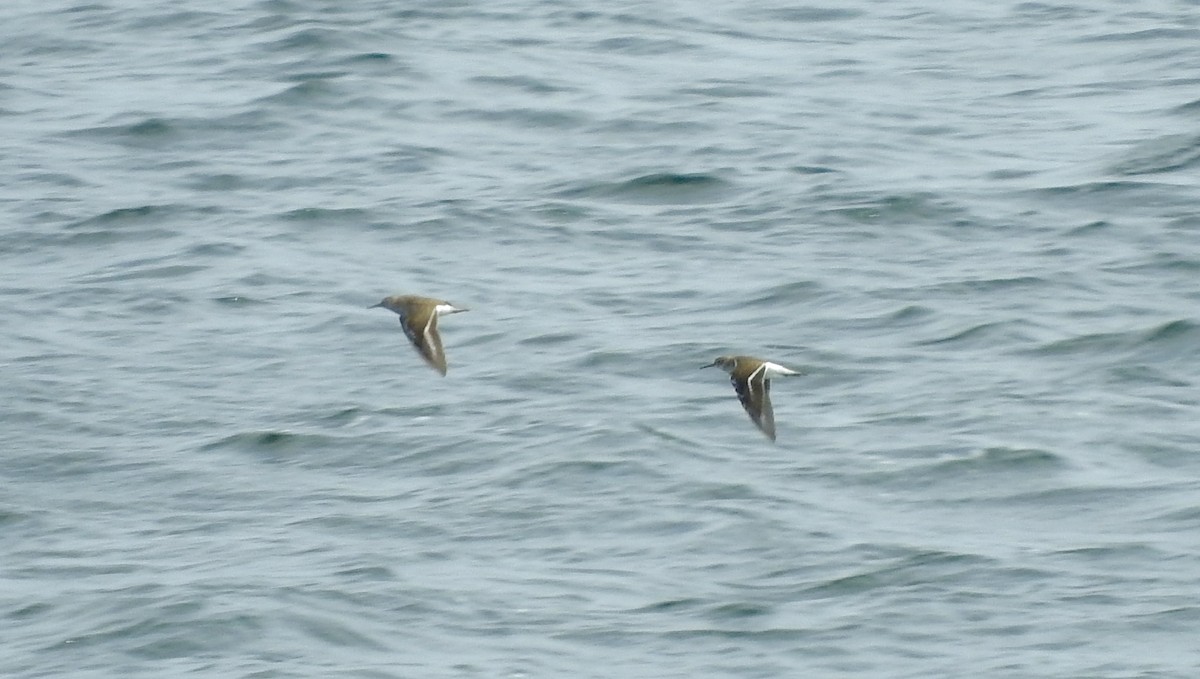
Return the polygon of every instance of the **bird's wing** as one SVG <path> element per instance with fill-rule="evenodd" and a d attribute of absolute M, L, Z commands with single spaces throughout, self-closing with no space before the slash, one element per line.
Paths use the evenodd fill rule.
<path fill-rule="evenodd" d="M 775 442 L 776 437 L 773 410 L 769 395 L 770 383 L 766 378 L 765 366 L 762 366 L 744 378 L 731 375 L 731 381 L 742 405 L 752 420 L 768 438 Z"/>
<path fill-rule="evenodd" d="M 437 313 L 431 308 L 419 310 L 401 318 L 401 324 L 406 335 L 426 362 L 444 376 L 447 370 L 443 347 L 440 336 L 437 330 Z"/>

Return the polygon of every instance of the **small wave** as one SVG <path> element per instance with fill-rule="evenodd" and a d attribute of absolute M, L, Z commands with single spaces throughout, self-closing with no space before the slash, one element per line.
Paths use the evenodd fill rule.
<path fill-rule="evenodd" d="M 1038 21 L 1040 26 L 1047 21 L 1063 21 L 1082 18 L 1096 14 L 1097 10 L 1062 4 L 1054 4 L 1039 2 L 1022 2 L 1015 6 L 1012 11 L 1015 17 L 1032 19 Z"/>
<path fill-rule="evenodd" d="M 768 12 L 769 19 L 779 21 L 796 22 L 806 24 L 818 22 L 841 21 L 852 19 L 862 16 L 864 12 L 860 10 L 834 7 L 810 6 L 798 6 L 784 9 L 773 9 Z"/>
<path fill-rule="evenodd" d="M 45 242 L 55 242 L 62 245 L 81 246 L 95 246 L 127 241 L 143 241 L 170 238 L 178 235 L 177 231 L 159 226 L 164 223 L 177 219 L 182 215 L 198 212 L 194 209 L 176 205 L 144 205 L 135 207 L 119 208 L 66 223 L 62 233 L 50 234 L 39 237 Z"/>
<path fill-rule="evenodd" d="M 1191 206 L 1185 199 L 1180 198 L 1177 189 L 1169 184 L 1152 181 L 1137 181 L 1123 179 L 1119 180 L 1093 181 L 1074 184 L 1042 187 L 1020 192 L 1036 200 L 1045 200 L 1056 205 L 1062 205 L 1064 201 L 1079 201 L 1075 204 L 1085 206 L 1092 214 L 1113 211 L 1124 214 L 1141 206 L 1159 216 L 1165 206 Z"/>
<path fill-rule="evenodd" d="M 704 600 L 699 598 L 691 597 L 692 598 L 668 599 L 656 602 L 637 608 L 627 611 L 628 613 L 637 614 L 670 613 L 675 613 L 697 608 L 703 604 Z"/>
<path fill-rule="evenodd" d="M 1070 485 L 1028 490 L 1019 490 L 1015 487 L 1016 491 L 999 499 L 1004 503 L 1013 503 L 1025 506 L 1060 507 L 1118 507 L 1131 506 L 1136 498 L 1157 493 L 1162 489 L 1149 486 L 1122 486 L 1110 485 L 1096 486 Z"/>
<path fill-rule="evenodd" d="M 934 470 L 952 473 L 988 473 L 1005 470 L 1026 471 L 1066 468 L 1066 461 L 1061 456 L 1050 451 L 1038 448 L 1018 448 L 1001 446 L 986 448 L 966 457 L 937 463 L 933 466 Z"/>
<path fill-rule="evenodd" d="M 1014 340 L 1023 340 L 1027 339 L 1026 335 L 1015 330 L 1020 324 L 1014 321 L 994 321 L 982 323 L 932 339 L 917 342 L 917 346 L 955 345 L 978 346 L 992 346 L 1009 343 Z"/>
<path fill-rule="evenodd" d="M 176 128 L 170 121 L 160 118 L 150 118 L 143 121 L 127 126 L 116 128 L 131 136 L 146 137 L 156 137 L 168 134 Z"/>
<path fill-rule="evenodd" d="M 872 471 L 853 477 L 856 481 L 872 486 L 901 487 L 908 489 L 935 484 L 978 481 L 993 485 L 1000 484 L 1001 474 L 1009 474 L 1011 478 L 1041 478 L 1068 466 L 1065 458 L 1051 451 L 1038 448 L 1027 448 L 1003 446 L 995 446 L 981 449 L 954 452 L 931 460 L 884 471 Z"/>
<path fill-rule="evenodd" d="M 1068 548 L 1055 551 L 1051 554 L 1087 561 L 1093 561 L 1102 563 L 1109 567 L 1115 562 L 1127 560 L 1131 563 L 1143 563 L 1164 558 L 1165 554 L 1162 550 L 1148 544 L 1137 542 L 1124 542 L 1113 544 L 1106 544 Z"/>
<path fill-rule="evenodd" d="M 937 284 L 921 289 L 946 293 L 971 293 L 1004 292 L 1024 288 L 1037 288 L 1049 285 L 1045 279 L 1035 276 L 1013 276 L 992 278 L 960 280 Z"/>
<path fill-rule="evenodd" d="M 570 332 L 558 332 L 556 333 L 548 333 L 520 339 L 517 341 L 517 345 L 534 346 L 557 346 L 576 341 L 581 337 L 580 333 Z"/>
<path fill-rule="evenodd" d="M 1187 320 L 1175 320 L 1163 324 L 1143 333 L 1136 344 L 1139 350 L 1144 350 L 1153 355 L 1155 360 L 1183 359 L 1189 361 L 1195 356 L 1195 349 L 1200 343 L 1200 326 L 1195 322 Z"/>
<path fill-rule="evenodd" d="M 144 205 L 135 207 L 119 208 L 80 220 L 65 227 L 71 229 L 137 223 L 149 220 L 160 221 L 170 215 L 178 214 L 179 210 L 175 205 Z"/>
<path fill-rule="evenodd" d="M 1123 382 L 1151 385 L 1173 388 L 1188 387 L 1191 383 L 1186 379 L 1182 379 L 1167 370 L 1162 370 L 1143 364 L 1133 364 L 1131 365 L 1120 365 L 1113 369 L 1112 373 L 1114 377 Z"/>
<path fill-rule="evenodd" d="M 1166 525 L 1178 524 L 1185 525 L 1192 531 L 1200 529 L 1200 505 L 1180 508 L 1172 508 L 1148 518 L 1147 522 L 1157 528 Z"/>
<path fill-rule="evenodd" d="M 126 146 L 142 148 L 157 148 L 177 141 L 181 135 L 182 129 L 177 121 L 156 117 L 149 117 L 130 124 L 97 126 L 68 132 L 65 136 L 78 137 L 113 142 Z"/>
<path fill-rule="evenodd" d="M 684 94 L 715 98 L 728 98 L 733 99 L 770 97 L 773 93 L 766 89 L 747 86 L 740 83 L 718 83 L 709 85 L 684 88 L 678 91 Z"/>
<path fill-rule="evenodd" d="M 347 57 L 343 59 L 343 63 L 353 64 L 362 63 L 391 63 L 395 61 L 395 57 L 390 54 L 382 52 L 367 52 Z"/>
<path fill-rule="evenodd" d="M 367 411 L 358 407 L 349 407 L 319 416 L 320 420 L 331 426 L 345 426 L 356 423 L 367 415 Z"/>
<path fill-rule="evenodd" d="M 1032 190 L 1036 194 L 1041 194 L 1049 197 L 1083 195 L 1089 195 L 1099 193 L 1105 193 L 1129 191 L 1137 191 L 1145 185 L 1139 182 L 1109 180 L 1107 181 L 1096 181 L 1070 185 L 1051 186 Z"/>
<path fill-rule="evenodd" d="M 169 279 L 185 277 L 196 272 L 206 270 L 208 266 L 186 265 L 170 265 L 151 267 L 139 266 L 135 264 L 122 265 L 122 272 L 106 275 L 98 275 L 81 278 L 81 282 L 92 283 L 113 282 L 118 281 L 142 279 Z"/>
<path fill-rule="evenodd" d="M 255 103 L 260 104 L 309 105 L 320 101 L 344 103 L 346 94 L 333 84 L 331 78 L 343 74 L 310 75 L 296 84 L 274 93 L 257 99 Z"/>
<path fill-rule="evenodd" d="M 750 305 L 768 305 L 772 306 L 782 303 L 793 303 L 814 298 L 824 291 L 824 286 L 812 281 L 795 281 L 781 285 L 774 286 L 750 301 Z M 739 306 L 742 301 L 738 301 Z"/>
<path fill-rule="evenodd" d="M 965 223 L 969 221 L 965 210 L 935 194 L 919 192 L 909 194 L 829 196 L 822 198 L 821 202 L 831 205 L 820 210 L 824 214 L 842 218 L 855 223 L 893 223 L 910 224 L 915 220 L 930 222 Z"/>
<path fill-rule="evenodd" d="M 1162 358 L 1166 354 L 1177 353 L 1184 356 L 1189 355 L 1200 341 L 1200 326 L 1190 320 L 1174 320 L 1148 329 L 1120 332 L 1087 334 L 1048 343 L 1040 347 L 1036 352 L 1048 355 L 1150 351 Z"/>
<path fill-rule="evenodd" d="M 1143 42 L 1157 44 L 1161 44 L 1176 40 L 1189 44 L 1195 44 L 1200 38 L 1200 30 L 1192 28 L 1156 28 L 1134 31 L 1116 32 L 1093 35 L 1077 38 L 1074 42 L 1083 43 L 1106 42 Z"/>
<path fill-rule="evenodd" d="M 540 487 L 549 484 L 559 488 L 565 488 L 589 486 L 595 490 L 598 485 L 609 483 L 618 484 L 624 479 L 640 479 L 661 478 L 661 473 L 638 461 L 613 459 L 609 460 L 587 459 L 589 460 L 569 460 L 540 463 L 524 469 L 514 471 L 498 483 L 499 487 L 510 488 Z"/>
<path fill-rule="evenodd" d="M 1086 236 L 1104 232 L 1110 230 L 1113 224 L 1106 220 L 1096 220 L 1070 229 L 1066 235 L 1069 236 Z"/>
<path fill-rule="evenodd" d="M 918 327 L 936 316 L 931 308 L 917 304 L 910 304 L 881 314 L 852 317 L 848 316 L 837 320 L 838 326 L 857 331 L 883 330 L 890 332 L 903 328 Z"/>
<path fill-rule="evenodd" d="M 1173 112 L 1183 114 L 1194 114 L 1200 111 L 1200 98 L 1178 106 L 1173 109 Z"/>
<path fill-rule="evenodd" d="M 1127 153 L 1127 157 L 1111 166 L 1110 171 L 1119 176 L 1133 176 L 1169 172 L 1177 170 L 1188 170 L 1200 165 L 1200 135 L 1170 135 L 1140 144 Z"/>
<path fill-rule="evenodd" d="M 720 177 L 704 173 L 654 173 L 619 182 L 604 182 L 585 185 L 560 191 L 557 195 L 566 198 L 606 199 L 624 203 L 674 205 L 701 204 L 724 201 L 733 189 L 733 185 Z"/>
<path fill-rule="evenodd" d="M 392 582 L 398 579 L 394 571 L 386 566 L 363 566 L 340 570 L 336 572 L 336 575 L 347 580 L 355 582 Z"/>
<path fill-rule="evenodd" d="M 194 190 L 201 191 L 207 191 L 226 192 L 246 188 L 249 183 L 243 176 L 230 173 L 217 173 L 213 174 L 203 174 L 193 175 L 189 183 Z"/>
<path fill-rule="evenodd" d="M 336 224 L 359 224 L 368 221 L 371 214 L 366 210 L 358 208 L 345 208 L 341 209 L 308 207 L 295 209 L 282 213 L 279 217 L 285 221 L 296 222 Z"/>
<path fill-rule="evenodd" d="M 716 501 L 731 500 L 762 500 L 766 497 L 752 486 L 745 483 L 723 482 L 703 482 L 689 481 L 682 495 L 699 503 L 704 504 Z"/>
<path fill-rule="evenodd" d="M 931 308 L 921 305 L 908 305 L 887 315 L 889 325 L 899 323 L 908 323 L 912 321 L 928 318 L 933 312 Z"/>
<path fill-rule="evenodd" d="M 710 607 L 705 615 L 713 620 L 724 621 L 736 621 L 742 619 L 769 616 L 775 612 L 775 607 L 766 604 L 742 601 L 719 604 Z"/>
<path fill-rule="evenodd" d="M 602 53 L 609 52 L 641 56 L 672 55 L 677 58 L 681 58 L 688 53 L 702 50 L 698 44 L 671 38 L 665 38 L 634 36 L 621 36 L 623 37 L 606 38 L 593 42 L 590 48 Z"/>
<path fill-rule="evenodd" d="M 5 526 L 10 526 L 30 519 L 32 517 L 28 514 L 15 511 L 0 509 L 0 527 Z"/>
<path fill-rule="evenodd" d="M 527 76 L 475 76 L 469 80 L 478 84 L 516 89 L 528 93 L 542 95 L 570 91 L 571 88 L 557 85 L 535 78 Z"/>
<path fill-rule="evenodd" d="M 828 579 L 809 588 L 806 593 L 811 597 L 844 596 L 887 588 L 928 582 L 932 580 L 944 580 L 955 575 L 980 569 L 988 561 L 978 555 L 940 551 L 912 551 L 905 556 L 885 560 L 881 565 L 864 568 L 857 572 Z"/>
<path fill-rule="evenodd" d="M 257 131 L 278 131 L 280 125 L 259 109 L 223 116 L 210 117 L 204 116 L 179 118 L 145 117 L 127 124 L 103 125 L 64 132 L 64 137 L 117 144 L 128 148 L 178 150 L 186 141 L 206 146 L 214 143 L 214 134 L 227 133 L 242 139 L 247 133 Z"/>
<path fill-rule="evenodd" d="M 221 305 L 234 306 L 245 306 L 266 304 L 266 302 L 258 299 L 240 295 L 231 295 L 214 298 L 213 301 Z"/>
<path fill-rule="evenodd" d="M 789 168 L 790 171 L 798 174 L 809 175 L 839 174 L 843 171 L 832 167 L 823 165 L 797 165 Z"/>
<path fill-rule="evenodd" d="M 1196 323 L 1184 320 L 1171 321 L 1149 331 L 1145 338 L 1147 342 L 1173 342 L 1183 339 L 1188 340 L 1190 345 L 1195 346 L 1195 342 L 1189 341 L 1196 339 L 1198 327 Z"/>
<path fill-rule="evenodd" d="M 538 129 L 574 129 L 584 124 L 589 119 L 585 114 L 573 111 L 542 108 L 523 107 L 503 110 L 489 109 L 463 109 L 450 114 L 453 117 L 465 118 L 492 123 L 498 122 L 511 124 L 518 127 Z"/>
<path fill-rule="evenodd" d="M 261 46 L 264 50 L 280 52 L 329 50 L 349 46 L 347 32 L 333 28 L 308 26 L 296 30 L 281 38 Z"/>
<path fill-rule="evenodd" d="M 205 450 L 233 445 L 248 444 L 255 446 L 263 446 L 274 447 L 297 439 L 297 435 L 286 432 L 274 431 L 261 431 L 255 432 L 241 433 L 226 437 L 201 447 Z"/>
<path fill-rule="evenodd" d="M 718 642 L 727 642 L 731 640 L 737 640 L 741 642 L 752 642 L 756 644 L 788 644 L 795 645 L 811 640 L 812 631 L 802 628 L 768 628 L 756 630 L 736 629 L 702 629 L 680 630 L 666 632 L 663 636 L 667 638 L 685 640 L 714 640 Z"/>
<path fill-rule="evenodd" d="M 304 451 L 327 448 L 335 441 L 330 437 L 321 435 L 303 434 L 278 430 L 264 430 L 237 433 L 200 446 L 201 451 L 233 450 L 252 453 L 266 457 L 276 459 L 283 453 Z"/>

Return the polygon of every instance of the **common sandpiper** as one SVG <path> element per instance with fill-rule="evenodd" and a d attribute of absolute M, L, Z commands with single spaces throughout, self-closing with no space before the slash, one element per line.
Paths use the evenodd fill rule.
<path fill-rule="evenodd" d="M 752 420 L 758 427 L 773 443 L 776 439 L 774 416 L 770 396 L 770 377 L 799 375 L 799 373 L 775 363 L 748 356 L 719 356 L 710 364 L 701 367 L 719 367 L 730 374 L 730 380 L 742 405 Z"/>
<path fill-rule="evenodd" d="M 437 327 L 438 316 L 467 311 L 442 300 L 412 295 L 395 295 L 384 298 L 380 303 L 367 308 L 383 307 L 397 313 L 404 333 L 427 363 L 445 377 L 447 370 L 447 364 L 442 342 Z"/>

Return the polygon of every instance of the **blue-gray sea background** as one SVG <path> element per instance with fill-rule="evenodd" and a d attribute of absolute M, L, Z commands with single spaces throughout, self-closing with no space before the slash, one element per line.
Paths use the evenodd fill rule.
<path fill-rule="evenodd" d="M 40 677 L 549 677 L 1196 678 L 1200 669 L 1200 9 L 1198 1 L 764 3 L 514 1 L 510 2 L 215 2 L 8 2 L 0 11 L 0 677 Z M 773 446 L 744 414 L 723 372 L 696 369 L 725 352 L 765 356 L 805 373 L 772 385 L 780 440 Z M 438 296 L 471 309 L 441 322 L 451 370 L 444 379 L 421 362 L 390 312 L 366 307 L 396 292 Z"/>

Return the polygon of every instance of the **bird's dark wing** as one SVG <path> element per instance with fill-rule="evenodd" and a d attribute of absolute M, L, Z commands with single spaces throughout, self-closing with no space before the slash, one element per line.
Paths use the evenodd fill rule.
<path fill-rule="evenodd" d="M 775 426 L 772 406 L 769 395 L 770 383 L 766 378 L 765 365 L 744 377 L 731 374 L 731 381 L 742 405 L 752 420 L 768 438 L 775 442 Z"/>
<path fill-rule="evenodd" d="M 416 310 L 401 318 L 402 327 L 407 337 L 428 364 L 444 376 L 447 370 L 447 366 L 440 336 L 437 330 L 437 314 L 433 308 Z"/>

